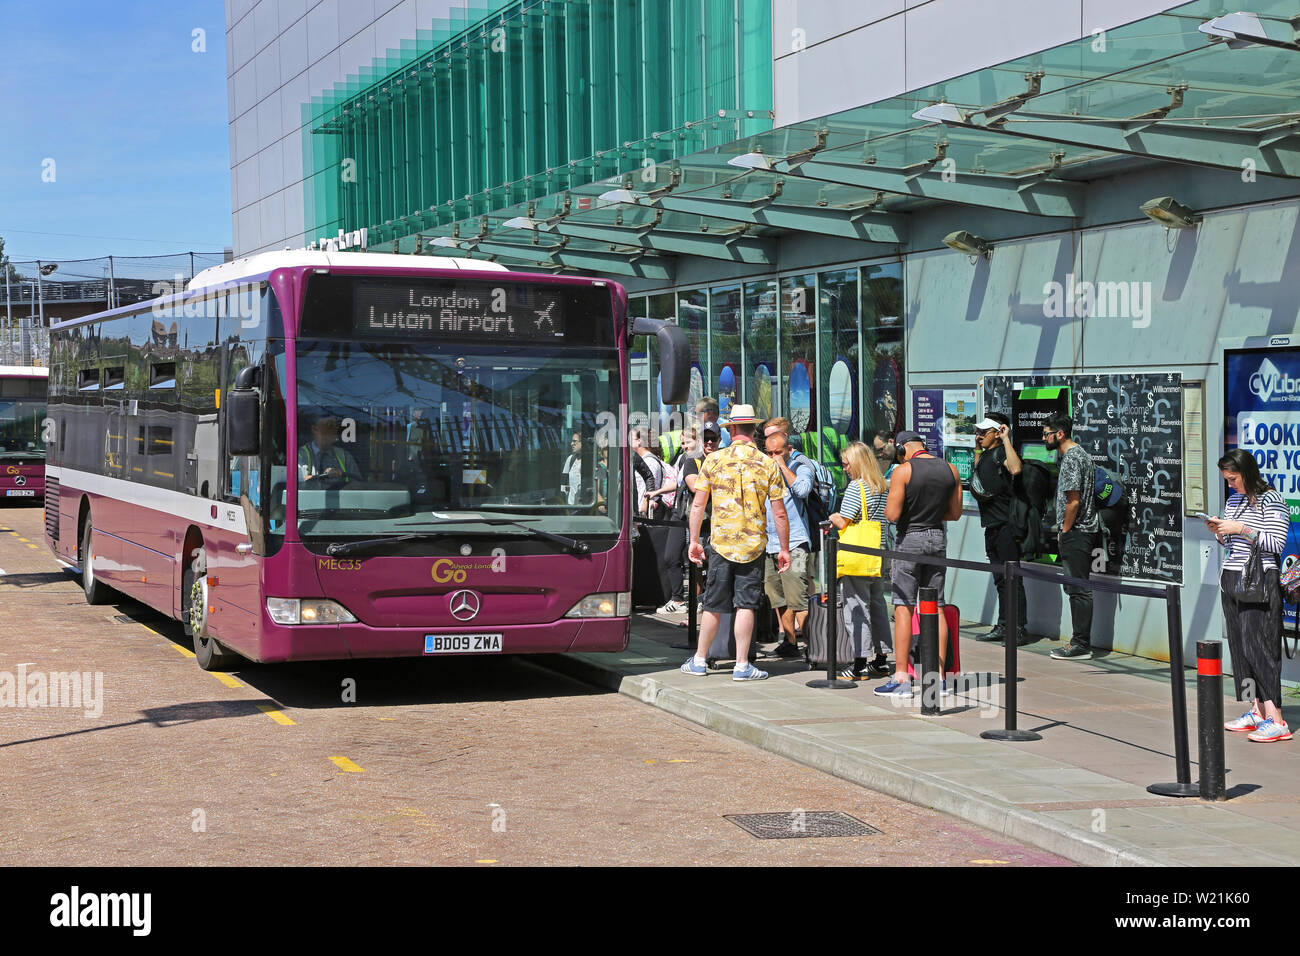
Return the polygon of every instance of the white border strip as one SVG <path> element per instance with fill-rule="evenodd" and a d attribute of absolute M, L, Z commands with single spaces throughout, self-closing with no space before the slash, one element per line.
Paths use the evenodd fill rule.
<path fill-rule="evenodd" d="M 71 491 L 85 491 L 153 510 L 207 527 L 229 532 L 248 537 L 246 520 L 241 506 L 209 499 L 113 477 L 60 467 L 46 465 L 46 475 L 60 481 L 60 497 Z M 213 505 L 217 507 L 217 519 L 210 516 Z"/>

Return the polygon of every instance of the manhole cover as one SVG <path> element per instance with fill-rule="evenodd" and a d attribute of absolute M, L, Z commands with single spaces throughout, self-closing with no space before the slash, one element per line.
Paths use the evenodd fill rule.
<path fill-rule="evenodd" d="M 813 811 L 796 810 L 787 812 L 723 815 L 730 821 L 759 839 L 775 839 L 809 837 L 848 837 L 877 835 L 880 831 L 847 814 L 834 811 Z"/>

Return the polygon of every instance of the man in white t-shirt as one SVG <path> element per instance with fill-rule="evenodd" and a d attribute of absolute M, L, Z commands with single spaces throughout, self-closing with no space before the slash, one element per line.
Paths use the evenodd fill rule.
<path fill-rule="evenodd" d="M 566 500 L 569 505 L 574 505 L 578 503 L 582 479 L 582 467 L 581 463 L 582 443 L 581 434 L 573 433 L 571 440 L 571 452 L 564 462 L 561 478 L 561 489 L 566 495 Z"/>

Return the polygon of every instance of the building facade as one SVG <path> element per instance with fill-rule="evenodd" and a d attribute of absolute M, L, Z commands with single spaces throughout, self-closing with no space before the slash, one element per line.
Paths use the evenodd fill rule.
<path fill-rule="evenodd" d="M 1273 389 L 1235 382 L 1287 381 L 1300 301 L 1300 50 L 1285 2 L 1245 0 L 1230 18 L 1217 3 L 1096 0 L 797 2 L 786 0 L 524 0 L 451 9 L 444 2 L 230 0 L 227 18 L 236 256 L 367 229 L 371 249 L 490 258 L 514 268 L 607 274 L 626 285 L 636 313 L 677 319 L 693 345 L 693 391 L 790 417 L 807 450 L 834 466 L 843 442 L 930 421 L 949 461 L 969 464 L 971 414 L 1013 405 L 1037 385 L 1065 388 L 1090 453 L 1123 473 L 1130 494 L 1129 560 L 1109 570 L 1177 589 L 1188 640 L 1220 636 L 1217 546 L 1192 511 L 1218 512 L 1225 500 L 1215 463 L 1225 447 L 1249 444 L 1300 514 L 1300 469 L 1285 446 L 1290 409 L 1272 410 Z M 1094 643 L 1162 659 L 1167 653 L 1163 601 L 1098 595 Z M 969 619 L 992 620 L 997 605 L 986 574 L 950 572 L 949 597 Z M 635 357 L 632 413 L 667 427 L 653 349 Z M 1030 581 L 1030 630 L 1054 636 L 1070 629 L 1059 586 Z M 950 555 L 982 560 L 983 535 L 972 510 L 950 533 Z"/>

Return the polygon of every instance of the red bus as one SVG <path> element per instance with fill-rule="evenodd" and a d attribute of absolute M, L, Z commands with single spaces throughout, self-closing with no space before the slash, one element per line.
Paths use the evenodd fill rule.
<path fill-rule="evenodd" d="M 0 497 L 6 500 L 39 498 L 44 494 L 45 476 L 45 427 L 48 369 L 39 367 L 9 366 L 0 365 Z"/>
<path fill-rule="evenodd" d="M 624 649 L 628 639 L 631 579 L 626 422 L 629 335 L 657 335 L 666 394 L 685 399 L 688 356 L 682 331 L 670 324 L 626 317 L 626 295 L 618 284 L 598 279 L 518 273 L 482 261 L 359 253 L 285 252 L 258 255 L 204 271 L 183 292 L 52 327 L 46 511 L 46 540 L 60 558 L 79 569 L 88 602 L 106 602 L 117 590 L 183 622 L 202 668 L 294 660 Z"/>

